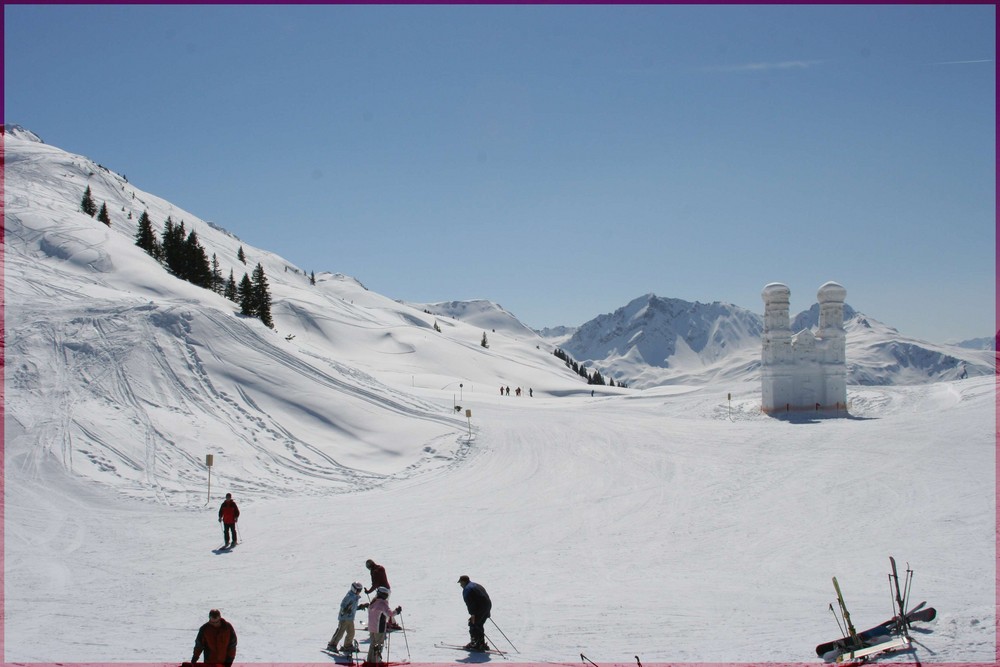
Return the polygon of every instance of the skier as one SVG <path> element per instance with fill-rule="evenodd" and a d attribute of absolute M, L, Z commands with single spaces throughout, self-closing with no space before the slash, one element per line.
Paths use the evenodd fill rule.
<path fill-rule="evenodd" d="M 387 631 L 394 615 L 401 612 L 401 606 L 394 610 L 390 609 L 388 602 L 390 591 L 389 587 L 379 586 L 376 592 L 376 598 L 370 604 L 368 610 L 368 627 L 370 638 L 370 644 L 365 665 L 370 666 L 382 664 L 382 649 Z"/>
<path fill-rule="evenodd" d="M 236 657 L 237 638 L 235 630 L 229 622 L 222 618 L 219 609 L 212 609 L 209 613 L 209 621 L 200 627 L 195 641 L 193 654 L 191 662 L 195 664 L 204 652 L 205 665 L 225 665 L 225 667 L 231 667 Z"/>
<path fill-rule="evenodd" d="M 368 607 L 368 603 L 359 604 L 360 594 L 363 589 L 363 584 L 359 582 L 354 582 L 340 604 L 338 618 L 338 626 L 326 648 L 330 651 L 336 652 L 338 642 L 343 635 L 344 642 L 341 650 L 345 653 L 350 653 L 354 647 L 355 625 L 355 617 L 357 609 L 364 609 Z"/>
<path fill-rule="evenodd" d="M 391 588 L 388 581 L 385 568 L 371 559 L 367 559 L 365 565 L 370 572 L 371 580 L 371 586 L 365 590 L 365 594 L 369 594 L 380 587 Z"/>
<path fill-rule="evenodd" d="M 364 591 L 368 594 L 380 587 L 384 587 L 391 590 L 384 567 L 368 558 L 365 565 L 370 571 L 372 586 Z M 388 627 L 391 630 L 398 630 L 402 628 L 394 620 L 390 620 Z"/>
<path fill-rule="evenodd" d="M 471 581 L 467 575 L 462 575 L 457 582 L 463 587 L 463 597 L 470 617 L 468 622 L 471 641 L 463 648 L 474 651 L 485 651 L 489 649 L 485 639 L 485 622 L 490 616 L 492 605 L 491 600 L 484 587 L 477 583 Z"/>
<path fill-rule="evenodd" d="M 232 499 L 231 493 L 227 493 L 224 501 L 220 507 L 218 515 L 219 522 L 224 524 L 224 539 L 226 548 L 230 547 L 230 534 L 231 536 L 231 545 L 235 546 L 237 542 L 236 524 L 240 514 L 238 506 Z"/>

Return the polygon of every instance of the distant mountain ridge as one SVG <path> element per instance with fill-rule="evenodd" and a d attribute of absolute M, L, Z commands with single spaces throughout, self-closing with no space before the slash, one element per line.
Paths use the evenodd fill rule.
<path fill-rule="evenodd" d="M 762 334 L 763 326 L 761 317 L 745 309 L 721 302 L 706 304 L 647 294 L 634 300 L 610 314 L 601 315 L 579 327 L 561 347 L 578 359 L 606 359 L 610 357 L 628 357 L 634 361 L 657 367 L 669 367 L 671 358 L 696 356 L 702 363 L 712 363 L 727 355 L 731 350 L 745 345 Z"/>
<path fill-rule="evenodd" d="M 622 380 L 637 388 L 731 377 L 736 380 L 757 380 L 763 322 L 761 315 L 741 307 L 719 302 L 704 304 L 646 294 L 609 314 L 601 315 L 576 328 L 549 329 L 539 333 L 586 365 L 595 367 L 616 380 Z M 848 383 L 856 385 L 918 384 L 993 373 L 993 354 L 956 345 L 939 345 L 910 338 L 845 304 L 845 329 L 847 333 Z M 792 332 L 818 328 L 819 304 L 809 308 L 792 319 Z"/>

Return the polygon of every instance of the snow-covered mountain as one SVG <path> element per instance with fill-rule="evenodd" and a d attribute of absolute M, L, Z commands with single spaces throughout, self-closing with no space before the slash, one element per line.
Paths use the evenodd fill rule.
<path fill-rule="evenodd" d="M 995 350 L 997 338 L 1000 337 L 1000 332 L 998 332 L 998 336 L 984 337 L 965 340 L 955 343 L 956 346 L 969 349 L 980 350 Z"/>
<path fill-rule="evenodd" d="M 757 381 L 763 321 L 762 315 L 737 306 L 718 302 L 706 304 L 646 294 L 609 314 L 601 315 L 572 330 L 549 330 L 548 341 L 561 347 L 575 359 L 635 388 L 726 379 L 733 381 Z M 845 304 L 845 328 L 847 335 L 848 383 L 861 385 L 924 383 L 963 377 L 993 374 L 993 357 L 991 353 L 954 345 L 940 345 L 910 338 Z M 818 328 L 819 306 L 815 304 L 797 315 L 792 320 L 792 332 Z"/>
<path fill-rule="evenodd" d="M 495 606 L 487 637 L 515 652 L 511 664 L 575 664 L 582 653 L 600 665 L 704 663 L 820 663 L 812 647 L 841 633 L 828 611 L 831 575 L 838 575 L 858 627 L 882 621 L 891 611 L 884 584 L 889 553 L 917 569 L 915 596 L 940 610 L 936 626 L 920 627 L 919 646 L 893 660 L 992 665 L 996 655 L 995 558 L 995 382 L 990 376 L 918 385 L 849 387 L 850 419 L 776 419 L 760 414 L 756 343 L 731 350 L 753 318 L 729 320 L 722 304 L 684 315 L 690 324 L 672 356 L 640 336 L 649 358 L 685 359 L 691 384 L 633 389 L 587 386 L 511 315 L 490 302 L 412 306 L 372 292 L 355 278 L 330 272 L 310 276 L 278 255 L 251 246 L 94 163 L 12 130 L 5 138 L 4 359 L 4 659 L 7 664 L 176 664 L 189 658 L 195 635 L 210 608 L 219 608 L 240 633 L 236 664 L 334 664 L 321 650 L 336 627 L 337 603 L 353 580 L 368 582 L 365 558 L 385 564 L 407 633 L 390 635 L 388 659 L 423 664 L 465 664 L 477 658 L 437 645 L 467 642 L 467 615 L 456 580 L 465 573 L 488 588 Z M 137 218 L 145 210 L 159 232 L 168 216 L 192 230 L 224 274 L 239 277 L 260 262 L 269 280 L 275 329 L 245 316 L 225 297 L 176 278 L 134 244 Z M 216 509 L 227 491 L 240 503 L 240 547 L 223 553 Z M 86 187 L 110 210 L 110 227 L 79 211 Z M 675 304 L 637 305 L 631 316 L 650 323 Z M 867 321 L 873 342 L 899 339 Z M 500 385 L 533 389 L 526 397 L 499 395 Z M 645 372 L 680 372 L 644 361 Z"/>
<path fill-rule="evenodd" d="M 711 374 L 722 360 L 731 360 L 755 344 L 759 355 L 762 318 L 745 309 L 719 302 L 710 304 L 694 303 L 647 294 L 634 300 L 610 314 L 602 315 L 582 325 L 562 344 L 562 348 L 578 361 L 598 367 L 603 373 L 637 388 L 662 384 L 666 376 L 657 373 L 657 369 L 673 369 L 674 378 L 679 372 L 689 379 L 701 374 Z"/>

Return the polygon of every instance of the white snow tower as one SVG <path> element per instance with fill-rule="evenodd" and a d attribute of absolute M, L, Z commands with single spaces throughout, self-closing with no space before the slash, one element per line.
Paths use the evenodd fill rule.
<path fill-rule="evenodd" d="M 789 307 L 790 289 L 782 283 L 770 283 L 763 288 L 762 297 L 765 304 L 761 375 L 762 385 L 762 410 L 769 415 L 797 411 L 846 411 L 846 336 L 843 326 L 843 318 L 846 289 L 836 282 L 828 282 L 820 287 L 817 295 L 820 313 L 817 333 L 807 329 L 793 335 L 790 328 Z"/>

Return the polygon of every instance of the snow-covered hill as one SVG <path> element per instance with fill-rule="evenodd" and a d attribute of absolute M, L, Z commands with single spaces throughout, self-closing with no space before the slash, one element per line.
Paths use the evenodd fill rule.
<path fill-rule="evenodd" d="M 273 254 L 247 245 L 234 235 L 131 185 L 122 177 L 86 159 L 46 145 L 24 130 L 6 136 L 6 272 L 7 356 L 17 362 L 7 367 L 7 415 L 25 426 L 26 449 L 56 456 L 74 471 L 122 489 L 135 485 L 169 500 L 201 466 L 204 452 L 218 451 L 217 441 L 229 442 L 228 453 L 243 462 L 228 480 L 236 488 L 257 491 L 263 476 L 305 471 L 320 488 L 355 486 L 373 473 L 389 473 L 457 456 L 456 443 L 426 444 L 464 424 L 450 401 L 433 404 L 394 387 L 450 389 L 459 397 L 465 387 L 512 385 L 566 393 L 582 383 L 556 357 L 536 347 L 537 337 L 525 328 L 519 343 L 509 327 L 491 335 L 491 349 L 480 347 L 482 327 L 434 315 L 371 292 L 353 278 L 321 272 L 313 285 L 304 271 Z M 239 314 L 236 305 L 221 296 L 175 278 L 134 244 L 137 220 L 147 210 L 158 232 L 168 217 L 185 225 L 220 263 L 223 275 L 241 276 L 259 261 L 265 269 L 272 290 L 275 331 Z M 97 203 L 106 203 L 113 219 L 110 228 L 79 211 L 79 201 L 88 185 Z M 175 439 L 170 425 L 182 413 L 198 436 Z M 52 420 L 69 426 L 61 441 L 50 439 Z M 274 366 L 295 370 L 292 378 L 268 374 Z M 108 423 L 100 406 L 114 406 L 115 419 Z M 269 492 L 292 489 L 267 481 Z M 398 424 L 385 414 L 414 417 Z M 64 408 L 54 415 L 49 407 L 54 401 Z M 242 247 L 248 265 L 236 259 Z M 294 488 L 303 488 L 296 473 Z"/>
<path fill-rule="evenodd" d="M 237 663 L 333 664 L 321 651 L 336 626 L 336 605 L 354 579 L 366 582 L 365 558 L 385 564 L 408 633 L 392 635 L 389 658 L 460 665 L 476 659 L 435 644 L 465 642 L 467 615 L 455 580 L 463 573 L 484 584 L 495 602 L 489 639 L 518 651 L 509 662 L 577 664 L 581 653 L 602 664 L 699 662 L 819 664 L 812 647 L 840 634 L 828 611 L 837 575 L 857 625 L 880 623 L 890 611 L 885 575 L 889 553 L 916 569 L 913 602 L 926 599 L 941 612 L 913 652 L 894 661 L 992 664 L 995 660 L 995 387 L 993 375 L 909 386 L 851 386 L 849 418 L 774 419 L 760 414 L 760 386 L 749 381 L 760 350 L 751 344 L 713 360 L 719 340 L 690 338 L 690 383 L 641 390 L 586 386 L 535 336 L 493 304 L 411 306 L 369 291 L 356 278 L 321 272 L 313 285 L 304 270 L 129 183 L 101 166 L 13 131 L 5 137 L 4 633 L 4 663 L 176 663 L 189 659 L 195 635 L 210 608 L 219 607 L 240 633 Z M 159 231 L 168 216 L 194 231 L 224 272 L 239 275 L 261 262 L 271 283 L 275 330 L 244 316 L 224 297 L 174 278 L 132 242 L 141 211 L 148 211 Z M 216 508 L 227 491 L 240 503 L 242 545 L 223 554 Z M 110 228 L 78 211 L 86 186 L 112 212 Z M 500 385 L 533 389 L 531 397 L 500 396 Z"/>

